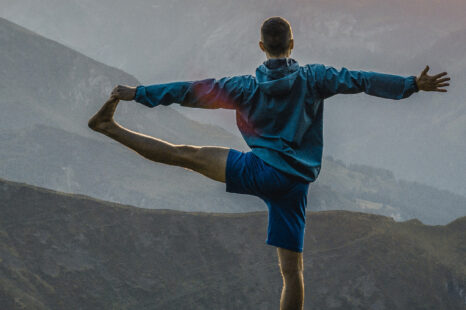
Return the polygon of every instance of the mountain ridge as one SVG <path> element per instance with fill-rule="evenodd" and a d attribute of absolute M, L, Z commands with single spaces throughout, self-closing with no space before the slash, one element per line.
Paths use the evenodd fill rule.
<path fill-rule="evenodd" d="M 241 308 L 270 309 L 278 306 L 281 283 L 275 248 L 265 244 L 267 217 L 266 212 L 231 214 L 194 213 L 166 210 L 150 210 L 95 200 L 82 196 L 64 194 L 0 179 L 0 299 L 0 307 L 46 309 L 80 308 L 91 309 L 203 309 L 207 308 L 236 309 Z M 304 249 L 304 262 L 306 298 L 305 309 L 349 309 L 356 308 L 397 309 L 415 308 L 432 309 L 462 309 L 466 300 L 463 291 L 466 284 L 466 265 L 464 261 L 466 217 L 459 218 L 448 225 L 427 226 L 411 220 L 399 223 L 388 217 L 349 211 L 307 212 L 307 225 Z"/>

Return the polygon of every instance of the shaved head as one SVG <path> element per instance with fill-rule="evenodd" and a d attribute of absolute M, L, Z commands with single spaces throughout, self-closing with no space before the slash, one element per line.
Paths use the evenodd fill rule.
<path fill-rule="evenodd" d="M 262 23 L 261 30 L 261 39 L 267 52 L 271 55 L 278 56 L 286 53 L 289 48 L 290 44 L 290 40 L 293 38 L 292 31 L 290 24 L 287 20 L 282 17 L 275 16 L 277 17 L 271 17 L 267 19 Z"/>

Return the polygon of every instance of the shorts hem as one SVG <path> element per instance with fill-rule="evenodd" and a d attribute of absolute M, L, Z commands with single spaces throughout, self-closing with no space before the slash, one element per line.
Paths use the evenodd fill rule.
<path fill-rule="evenodd" d="M 230 176 L 229 174 L 231 167 L 230 168 L 231 162 L 230 164 L 232 153 L 237 150 L 230 148 L 230 149 L 227 155 L 227 158 L 225 170 L 225 191 L 228 192 L 233 193 L 234 191 L 232 187 L 232 185 L 230 181 Z"/>
<path fill-rule="evenodd" d="M 266 240 L 266 244 L 273 246 L 274 246 L 287 249 L 292 251 L 301 253 L 303 252 L 303 248 L 294 247 L 287 245 L 283 243 L 272 241 Z"/>

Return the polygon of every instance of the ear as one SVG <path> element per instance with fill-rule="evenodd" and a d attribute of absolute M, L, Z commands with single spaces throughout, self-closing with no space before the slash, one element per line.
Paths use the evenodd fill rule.
<path fill-rule="evenodd" d="M 260 49 L 264 52 L 266 52 L 265 47 L 262 41 L 259 41 L 259 45 Z"/>
<path fill-rule="evenodd" d="M 294 39 L 290 39 L 289 47 L 291 51 L 294 47 Z"/>

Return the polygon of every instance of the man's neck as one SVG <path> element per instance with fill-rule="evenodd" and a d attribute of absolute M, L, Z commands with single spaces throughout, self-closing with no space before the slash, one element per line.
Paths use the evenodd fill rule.
<path fill-rule="evenodd" d="M 267 60 L 274 59 L 279 59 L 288 58 L 290 57 L 289 53 L 288 55 L 274 56 L 267 55 Z"/>

